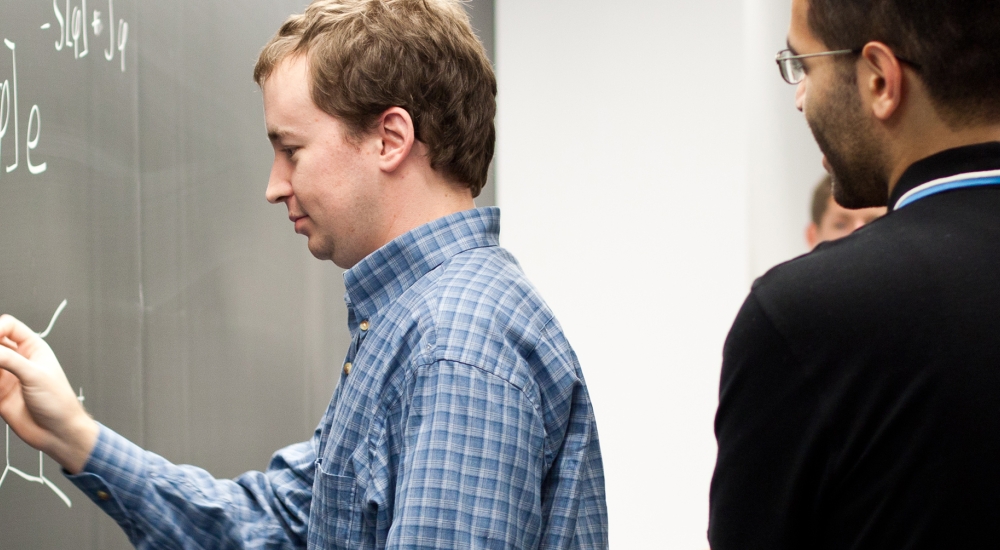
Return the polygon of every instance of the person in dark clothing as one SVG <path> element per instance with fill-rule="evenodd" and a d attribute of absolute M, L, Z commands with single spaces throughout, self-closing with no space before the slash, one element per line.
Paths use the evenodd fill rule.
<path fill-rule="evenodd" d="M 716 426 L 719 452 L 711 489 L 709 537 L 713 550 L 989 548 L 1000 540 L 1000 272 L 1000 40 L 1000 3 L 987 0 L 793 0 L 788 46 L 777 58 L 783 78 L 797 86 L 796 105 L 804 114 L 824 155 L 837 203 L 853 208 L 888 206 L 888 214 L 840 240 L 820 244 L 812 253 L 779 266 L 757 280 L 736 319 L 725 345 Z"/>

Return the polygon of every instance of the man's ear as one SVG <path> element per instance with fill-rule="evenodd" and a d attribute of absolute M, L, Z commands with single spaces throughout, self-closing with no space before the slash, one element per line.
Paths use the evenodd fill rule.
<path fill-rule="evenodd" d="M 815 248 L 820 241 L 819 236 L 819 228 L 814 222 L 810 222 L 806 229 L 805 235 L 806 241 L 810 249 Z"/>
<path fill-rule="evenodd" d="M 859 91 L 863 101 L 877 119 L 884 121 L 889 120 L 899 109 L 903 99 L 904 87 L 904 74 L 902 64 L 889 47 L 881 42 L 870 42 L 864 46 L 860 56 L 857 71 Z"/>
<path fill-rule="evenodd" d="M 415 141 L 415 130 L 411 116 L 405 109 L 398 107 L 391 107 L 382 113 L 378 121 L 377 133 L 381 143 L 381 149 L 379 155 L 379 161 L 380 169 L 385 172 L 394 172 L 408 157 L 413 149 Z"/>

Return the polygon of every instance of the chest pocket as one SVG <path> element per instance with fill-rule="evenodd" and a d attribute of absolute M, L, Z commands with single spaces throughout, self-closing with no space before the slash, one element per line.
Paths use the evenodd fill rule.
<path fill-rule="evenodd" d="M 324 471 L 323 464 L 320 460 L 316 466 L 317 475 L 314 484 L 314 489 L 310 512 L 309 529 L 309 549 L 356 549 L 360 538 L 361 509 L 357 502 L 356 480 L 351 477 L 330 474 Z"/>

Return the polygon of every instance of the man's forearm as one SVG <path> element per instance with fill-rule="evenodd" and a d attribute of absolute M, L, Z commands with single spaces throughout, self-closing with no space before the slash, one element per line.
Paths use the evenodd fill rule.
<path fill-rule="evenodd" d="M 84 468 L 95 446 L 99 431 L 97 423 L 88 415 L 85 415 L 68 427 L 61 438 L 55 439 L 51 447 L 42 450 L 58 463 L 69 473 L 73 475 L 80 473 Z"/>

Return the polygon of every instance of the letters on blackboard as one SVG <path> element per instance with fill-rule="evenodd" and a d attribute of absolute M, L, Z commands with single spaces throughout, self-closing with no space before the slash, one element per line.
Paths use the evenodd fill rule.
<path fill-rule="evenodd" d="M 105 30 L 102 11 L 95 10 L 88 12 L 87 0 L 81 0 L 80 5 L 74 5 L 70 0 L 66 0 L 64 10 L 60 9 L 59 0 L 53 0 L 53 9 L 59 32 L 59 38 L 55 43 L 55 50 L 60 51 L 71 48 L 75 58 L 79 59 L 87 56 L 90 51 L 89 35 L 93 33 L 95 39 L 100 39 Z M 108 47 L 103 50 L 104 58 L 109 61 L 119 58 L 122 73 L 126 70 L 125 57 L 129 27 L 124 19 L 114 20 L 114 0 L 108 0 L 107 6 L 108 20 Z M 47 23 L 42 26 L 43 31 L 53 28 L 51 24 Z"/>
<path fill-rule="evenodd" d="M 102 53 L 106 61 L 118 59 L 121 72 L 126 72 L 126 50 L 128 43 L 129 24 L 123 19 L 115 21 L 114 0 L 107 0 L 107 26 L 106 30 L 102 11 L 96 10 L 88 11 L 87 0 L 65 0 L 64 6 L 60 6 L 60 0 L 52 0 L 53 11 L 56 21 L 55 27 L 49 22 L 40 25 L 43 31 L 57 29 L 59 34 L 54 44 L 56 52 L 71 51 L 75 59 L 86 58 L 90 52 L 90 35 L 93 34 L 95 41 L 108 42 Z M 21 166 L 21 130 L 15 41 L 4 39 L 4 43 L 10 52 L 12 63 L 12 74 L 0 81 L 0 154 L 6 146 L 14 148 L 14 161 L 3 167 L 7 174 L 13 172 Z M 23 136 L 24 144 L 24 161 L 30 174 L 37 175 L 47 171 L 47 162 L 34 162 L 31 153 L 37 149 L 41 139 L 41 108 L 35 103 L 28 111 L 28 118 Z M 107 38 L 102 37 L 107 30 Z"/>
<path fill-rule="evenodd" d="M 0 153 L 5 143 L 13 112 L 13 144 L 15 151 L 14 162 L 6 167 L 6 172 L 11 173 L 20 166 L 20 136 L 16 52 L 16 44 L 4 38 L 4 42 L 12 57 L 12 73 L 13 85 L 10 79 L 4 79 L 0 85 Z M 41 114 L 38 105 L 34 105 L 30 108 L 25 138 L 26 147 L 25 158 L 30 174 L 38 175 L 47 169 L 47 163 L 33 164 L 31 158 L 31 151 L 37 148 L 41 135 Z"/>

